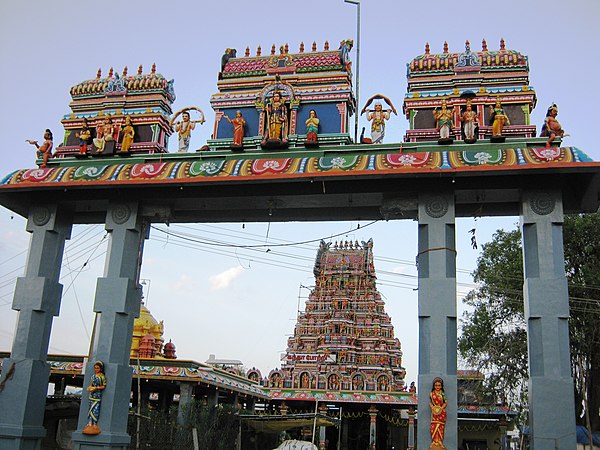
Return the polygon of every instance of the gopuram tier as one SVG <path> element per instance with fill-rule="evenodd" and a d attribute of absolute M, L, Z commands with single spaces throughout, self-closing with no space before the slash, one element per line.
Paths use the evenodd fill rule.
<path fill-rule="evenodd" d="M 501 134 L 509 138 L 528 138 L 535 137 L 536 127 L 530 123 L 530 115 L 536 104 L 536 92 L 529 84 L 529 65 L 527 56 L 515 50 L 508 50 L 502 38 L 499 50 L 490 50 L 484 38 L 481 51 L 472 51 L 468 40 L 465 44 L 465 50 L 461 52 L 450 52 L 445 42 L 441 54 L 432 54 L 428 43 L 425 47 L 425 53 L 418 56 L 407 64 L 407 80 L 408 84 L 404 102 L 404 112 L 410 124 L 405 136 L 405 142 L 433 141 L 439 137 L 439 123 L 436 125 L 436 115 L 445 104 L 449 112 L 447 119 L 449 139 L 464 140 L 469 133 L 465 131 L 464 113 L 469 105 L 472 109 L 475 126 L 473 140 L 480 140 L 492 138 L 494 134 L 494 108 L 501 105 L 506 118 Z"/>
<path fill-rule="evenodd" d="M 54 157 L 61 158 L 73 156 L 81 158 L 88 156 L 128 156 L 132 154 L 143 154 L 166 153 L 168 138 L 173 132 L 169 119 L 173 112 L 171 106 L 175 99 L 174 80 L 168 80 L 161 74 L 156 71 L 156 65 L 152 64 L 150 73 L 143 73 L 142 64 L 138 68 L 137 73 L 129 74 L 126 66 L 120 74 L 111 68 L 104 78 L 99 68 L 95 78 L 83 81 L 70 88 L 72 100 L 69 105 L 72 111 L 61 119 L 65 131 L 63 141 L 56 149 Z M 84 129 L 88 133 L 84 137 Z"/>
<path fill-rule="evenodd" d="M 351 143 L 348 131 L 348 120 L 356 108 L 352 85 L 351 61 L 348 57 L 354 43 L 350 40 L 342 40 L 338 49 L 331 49 L 326 41 L 322 50 L 317 50 L 317 44 L 313 43 L 310 52 L 301 42 L 298 53 L 290 53 L 287 43 L 277 50 L 274 44 L 268 54 L 263 56 L 261 46 L 252 57 L 247 47 L 243 57 L 237 57 L 236 49 L 226 49 L 221 62 L 217 93 L 212 96 L 210 102 L 215 114 L 213 138 L 207 143 L 211 150 L 252 148 L 275 149 L 301 147 L 315 147 L 321 144 L 341 145 Z"/>
<path fill-rule="evenodd" d="M 331 391 L 375 391 L 390 392 L 406 390 L 404 379 L 406 371 L 402 366 L 402 354 L 400 341 L 394 335 L 394 329 L 389 316 L 385 311 L 385 305 L 376 286 L 376 277 L 373 260 L 373 240 L 361 243 L 348 241 L 333 244 L 321 242 L 314 267 L 315 285 L 306 302 L 304 312 L 299 313 L 293 336 L 289 338 L 281 370 L 274 370 L 269 375 L 269 386 L 273 388 L 320 389 Z"/>

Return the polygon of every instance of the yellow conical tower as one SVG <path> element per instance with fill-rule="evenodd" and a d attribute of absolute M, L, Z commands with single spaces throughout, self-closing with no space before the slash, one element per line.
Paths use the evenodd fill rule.
<path fill-rule="evenodd" d="M 163 321 L 158 322 L 152 315 L 146 306 L 142 303 L 140 310 L 140 316 L 134 320 L 133 335 L 130 356 L 133 358 L 137 358 L 139 351 L 140 343 L 143 337 L 150 333 L 155 339 L 155 355 L 160 357 L 164 341 L 163 335 L 164 331 Z"/>

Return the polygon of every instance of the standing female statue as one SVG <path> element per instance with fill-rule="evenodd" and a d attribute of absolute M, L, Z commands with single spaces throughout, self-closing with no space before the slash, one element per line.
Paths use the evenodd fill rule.
<path fill-rule="evenodd" d="M 443 444 L 447 414 L 446 410 L 447 406 L 447 401 L 443 385 L 443 381 L 440 377 L 433 380 L 433 387 L 430 393 L 431 420 L 430 431 L 432 442 L 429 448 L 431 450 L 440 450 L 445 449 Z"/>
<path fill-rule="evenodd" d="M 106 380 L 104 372 L 104 365 L 102 361 L 97 361 L 94 365 L 94 373 L 91 377 L 90 384 L 87 388 L 89 396 L 88 422 L 82 431 L 83 434 L 94 435 L 102 433 L 98 425 L 101 408 L 102 395 L 106 385 Z"/>

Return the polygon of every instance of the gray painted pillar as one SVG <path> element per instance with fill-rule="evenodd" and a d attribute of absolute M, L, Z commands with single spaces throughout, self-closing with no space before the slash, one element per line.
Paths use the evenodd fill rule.
<path fill-rule="evenodd" d="M 533 191 L 523 193 L 521 222 L 523 239 L 525 316 L 527 323 L 529 366 L 529 416 L 531 448 L 535 450 L 576 449 L 576 435 L 573 380 L 571 375 L 568 318 L 569 314 L 569 303 L 567 283 L 565 276 L 562 226 L 563 220 L 562 198 L 559 192 L 547 192 Z"/>
<path fill-rule="evenodd" d="M 419 448 L 428 448 L 432 441 L 430 433 L 431 413 L 429 396 L 434 378 L 439 377 L 443 379 L 448 404 L 444 443 L 448 450 L 457 450 L 457 383 L 456 378 L 457 356 L 456 256 L 455 243 L 455 210 L 453 192 L 439 194 L 424 193 L 419 196 L 418 209 L 418 281 L 419 349 L 418 404 L 417 439 Z"/>
<path fill-rule="evenodd" d="M 194 385 L 190 383 L 180 383 L 180 394 L 178 407 L 177 424 L 180 426 L 184 426 L 189 415 L 189 409 L 192 401 L 193 393 L 193 389 Z"/>
<path fill-rule="evenodd" d="M 110 234 L 109 247 L 106 260 L 104 277 L 99 278 L 97 282 L 94 311 L 97 312 L 92 345 L 91 359 L 86 366 L 84 389 L 79 416 L 78 431 L 73 434 L 74 450 L 126 449 L 130 439 L 127 433 L 127 424 L 132 378 L 132 370 L 129 364 L 134 318 L 139 316 L 141 297 L 138 287 L 138 279 L 143 243 L 146 238 L 146 232 L 136 203 L 111 203 L 108 208 L 106 220 L 106 229 Z M 107 385 L 103 393 L 99 423 L 102 433 L 96 436 L 88 436 L 81 433 L 87 422 L 88 401 L 85 389 L 89 384 L 95 360 L 104 361 Z"/>
<path fill-rule="evenodd" d="M 415 446 L 415 421 L 416 411 L 411 407 L 408 411 L 408 433 L 407 446 L 407 450 L 414 450 Z"/>
<path fill-rule="evenodd" d="M 30 210 L 26 229 L 31 235 L 26 265 L 25 276 L 17 279 L 12 308 L 18 312 L 17 324 L 10 358 L 4 359 L 2 366 L 2 378 L 3 388 L 0 392 L 0 448 L 4 450 L 39 449 L 46 431 L 43 427 L 43 421 L 50 369 L 47 359 L 50 334 L 54 315 L 58 317 L 63 286 L 58 282 L 62 263 L 65 240 L 70 238 L 72 224 L 68 215 L 58 209 L 56 205 L 33 206 Z"/>

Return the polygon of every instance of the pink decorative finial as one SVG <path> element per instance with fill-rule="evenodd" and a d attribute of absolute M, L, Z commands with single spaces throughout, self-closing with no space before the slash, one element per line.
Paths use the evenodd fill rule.
<path fill-rule="evenodd" d="M 302 53 L 304 52 L 304 43 L 302 42 L 300 43 L 299 52 Z"/>
<path fill-rule="evenodd" d="M 261 48 L 260 44 L 257 48 L 256 55 L 257 56 L 261 56 Z"/>
<path fill-rule="evenodd" d="M 488 51 L 487 42 L 485 38 L 482 41 L 482 51 L 486 52 Z"/>
<path fill-rule="evenodd" d="M 289 47 L 288 43 L 286 43 L 284 49 L 284 53 L 287 54 L 289 53 Z"/>
<path fill-rule="evenodd" d="M 249 47 L 246 47 L 245 53 L 245 57 L 249 57 L 250 53 Z"/>
<path fill-rule="evenodd" d="M 324 50 L 327 51 L 329 50 L 329 43 L 326 39 L 324 46 Z"/>
<path fill-rule="evenodd" d="M 154 74 L 156 73 L 156 63 L 153 63 L 151 70 L 151 73 Z"/>
<path fill-rule="evenodd" d="M 275 44 L 273 44 L 271 50 L 271 55 L 275 55 Z"/>
<path fill-rule="evenodd" d="M 317 48 L 316 42 L 314 41 L 313 40 L 312 47 L 312 52 L 316 52 Z"/>
<path fill-rule="evenodd" d="M 447 41 L 445 41 L 443 47 L 443 53 L 446 54 L 448 53 L 448 45 Z"/>
<path fill-rule="evenodd" d="M 505 50 L 505 42 L 503 38 L 501 38 L 500 43 L 500 50 Z"/>
<path fill-rule="evenodd" d="M 98 79 L 101 78 L 101 68 L 99 68 L 97 72 L 96 78 Z"/>
<path fill-rule="evenodd" d="M 141 63 L 138 68 L 137 75 L 142 75 L 143 67 Z"/>
<path fill-rule="evenodd" d="M 429 43 L 426 43 L 425 48 L 425 54 L 430 54 L 430 48 Z"/>
<path fill-rule="evenodd" d="M 126 77 L 127 75 L 128 70 L 127 66 L 125 66 L 122 73 L 122 77 Z"/>

